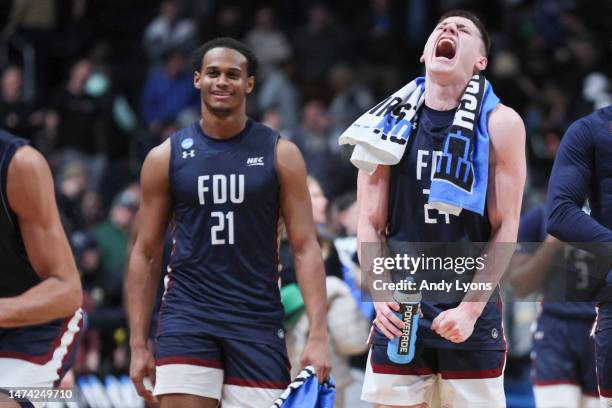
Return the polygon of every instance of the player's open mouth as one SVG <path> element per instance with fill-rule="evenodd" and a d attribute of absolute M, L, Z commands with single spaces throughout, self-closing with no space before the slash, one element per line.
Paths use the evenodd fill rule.
<path fill-rule="evenodd" d="M 453 59 L 456 53 L 456 47 L 455 43 L 452 39 L 448 38 L 442 38 L 438 43 L 435 50 L 435 57 L 440 57 L 445 58 L 450 60 Z"/>

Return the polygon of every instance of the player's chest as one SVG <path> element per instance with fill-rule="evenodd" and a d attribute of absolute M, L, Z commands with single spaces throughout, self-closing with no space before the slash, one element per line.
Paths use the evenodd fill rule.
<path fill-rule="evenodd" d="M 256 154 L 252 155 L 237 154 L 233 155 L 221 155 L 190 160 L 174 167 L 171 176 L 171 187 L 176 200 L 182 203 L 201 206 L 236 205 L 244 203 L 253 203 L 261 202 L 271 196 L 276 197 L 278 190 L 278 186 L 273 158 Z"/>

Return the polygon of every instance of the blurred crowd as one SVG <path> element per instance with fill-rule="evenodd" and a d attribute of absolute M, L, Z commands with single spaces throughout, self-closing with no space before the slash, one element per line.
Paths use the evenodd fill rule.
<path fill-rule="evenodd" d="M 128 243 L 140 197 L 137 183 L 141 164 L 147 152 L 175 131 L 199 118 L 199 96 L 193 86 L 190 52 L 198 45 L 217 36 L 230 36 L 245 41 L 261 61 L 255 91 L 248 99 L 248 114 L 275 129 L 298 145 L 306 160 L 308 171 L 318 183 L 322 216 L 318 219 L 324 250 L 335 255 L 336 262 L 326 262 L 328 275 L 335 276 L 355 291 L 357 274 L 346 273 L 354 266 L 355 202 L 356 172 L 348 162 L 350 150 L 337 146 L 337 137 L 358 115 L 424 71 L 418 60 L 424 44 L 438 17 L 447 10 L 461 7 L 478 13 L 493 38 L 486 74 L 502 102 L 518 111 L 527 126 L 528 178 L 524 209 L 543 201 L 548 177 L 563 132 L 572 121 L 612 102 L 610 1 L 600 0 L 356 0 L 348 2 L 301 0 L 254 1 L 226 0 L 7 0 L 0 3 L 0 128 L 30 140 L 47 157 L 55 176 L 58 205 L 83 279 L 89 327 L 76 371 L 91 373 L 125 372 L 128 364 L 126 323 L 122 291 Z M 371 310 L 360 311 L 368 318 Z"/>

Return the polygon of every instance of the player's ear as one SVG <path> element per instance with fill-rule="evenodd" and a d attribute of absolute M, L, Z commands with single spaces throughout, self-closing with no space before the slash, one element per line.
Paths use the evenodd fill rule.
<path fill-rule="evenodd" d="M 199 90 L 201 89 L 201 85 L 200 80 L 201 80 L 201 76 L 200 72 L 196 71 L 194 71 L 194 87 Z"/>
<path fill-rule="evenodd" d="M 252 75 L 247 77 L 246 88 L 246 93 L 249 94 L 251 93 L 254 87 L 255 81 L 255 76 Z"/>
<path fill-rule="evenodd" d="M 488 58 L 484 56 L 480 56 L 475 65 L 476 70 L 479 72 L 484 71 L 486 68 L 488 64 Z"/>
<path fill-rule="evenodd" d="M 420 60 L 419 58 L 420 63 L 424 63 L 425 57 L 424 58 L 424 53 L 423 53 L 420 58 Z"/>

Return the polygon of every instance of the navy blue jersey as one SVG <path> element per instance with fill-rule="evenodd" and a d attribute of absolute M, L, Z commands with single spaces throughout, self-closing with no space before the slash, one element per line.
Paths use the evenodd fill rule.
<path fill-rule="evenodd" d="M 1 195 L 2 199 L 0 205 L 2 209 L 0 216 L 0 258 L 3 266 L 0 270 L 0 297 L 7 297 L 16 296 L 26 291 L 41 281 L 29 261 L 25 249 L 16 215 L 10 208 L 6 190 L 9 164 L 17 149 L 29 143 L 27 140 L 19 138 L 0 130 L 0 169 Z"/>
<path fill-rule="evenodd" d="M 565 246 L 557 258 L 563 260 L 563 266 L 555 262 L 547 273 L 543 292 L 542 313 L 551 314 L 561 318 L 571 318 L 584 319 L 592 322 L 595 317 L 595 302 L 558 301 L 564 299 L 588 299 L 590 294 L 595 294 L 594 285 L 595 286 L 593 256 L 585 251 L 569 246 Z M 539 205 L 524 213 L 521 217 L 518 236 L 518 242 L 525 243 L 544 242 L 547 235 L 545 225 L 545 205 Z M 526 252 L 535 252 L 535 245 L 529 245 Z M 561 270 L 556 270 L 555 264 Z"/>
<path fill-rule="evenodd" d="M 551 174 L 547 202 L 547 229 L 550 234 L 566 242 L 597 243 L 612 243 L 612 106 L 607 106 L 573 123 L 568 129 L 563 137 Z M 590 217 L 581 211 L 582 204 L 588 196 L 591 209 Z M 603 249 L 603 253 L 598 255 L 609 256 L 609 249 Z"/>
<path fill-rule="evenodd" d="M 7 181 L 9 165 L 17 149 L 29 143 L 26 139 L 22 139 L 0 130 L 0 197 L 0 257 L 2 264 L 0 271 L 0 297 L 12 297 L 20 295 L 41 282 L 40 278 L 33 268 L 27 256 L 19 225 L 18 217 L 10 207 L 7 194 Z M 0 357 L 23 359 L 45 365 L 53 356 L 54 351 L 66 330 L 71 318 L 67 318 L 36 325 L 16 328 L 0 328 Z M 82 324 L 79 313 L 79 319 L 74 319 L 73 325 Z M 74 350 L 70 338 L 70 343 L 66 343 L 70 350 Z"/>
<path fill-rule="evenodd" d="M 198 122 L 172 135 L 169 180 L 173 202 L 173 246 L 160 316 L 159 334 L 208 334 L 229 338 L 268 341 L 283 337 L 283 313 L 277 281 L 278 275 L 278 243 L 279 183 L 276 172 L 275 155 L 278 134 L 266 127 L 249 119 L 243 131 L 230 139 L 220 140 L 209 137 L 202 130 Z"/>
<path fill-rule="evenodd" d="M 431 180 L 437 160 L 440 156 L 448 128 L 452 123 L 455 110 L 442 112 L 422 107 L 416 132 L 410 137 L 404 154 L 400 162 L 391 168 L 389 199 L 389 213 L 387 241 L 391 249 L 395 246 L 401 247 L 403 242 L 488 242 L 491 234 L 491 230 L 486 209 L 483 216 L 464 209 L 459 216 L 442 213 L 430 207 L 428 203 L 428 197 Z M 495 293 L 493 300 L 488 303 L 476 324 L 473 335 L 464 343 L 456 344 L 442 338 L 430 329 L 431 322 L 441 311 L 456 307 L 457 303 L 422 302 L 423 319 L 419 320 L 418 342 L 430 347 L 466 349 L 504 349 L 504 344 L 501 323 L 501 305 Z"/>

